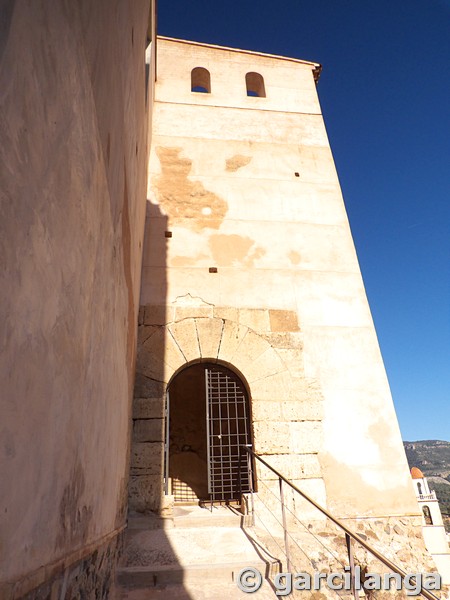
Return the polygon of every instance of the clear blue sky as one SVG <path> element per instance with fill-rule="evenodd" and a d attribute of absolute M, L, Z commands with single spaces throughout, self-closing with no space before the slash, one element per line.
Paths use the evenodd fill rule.
<path fill-rule="evenodd" d="M 159 34 L 294 57 L 320 62 L 323 68 L 318 90 L 370 304 L 404 440 L 435 439 L 450 440 L 450 0 L 294 0 L 268 1 L 160 0 L 158 10 Z"/>

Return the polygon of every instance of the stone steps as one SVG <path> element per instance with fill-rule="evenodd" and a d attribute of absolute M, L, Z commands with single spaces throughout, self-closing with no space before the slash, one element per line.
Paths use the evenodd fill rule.
<path fill-rule="evenodd" d="M 236 575 L 242 568 L 251 566 L 259 570 L 264 576 L 271 561 L 241 527 L 243 516 L 225 507 L 213 507 L 212 511 L 198 507 L 176 507 L 172 518 L 159 518 L 153 515 L 131 516 L 125 538 L 124 552 L 117 574 L 116 600 L 134 600 L 159 598 L 200 600 L 212 598 L 220 600 L 248 599 L 248 595 L 239 590 L 235 582 Z M 277 596 L 265 580 L 257 596 L 259 600 L 273 599 Z"/>
<path fill-rule="evenodd" d="M 267 550 L 273 543 L 256 534 L 254 528 L 244 527 L 244 517 L 235 511 L 222 507 L 209 510 L 198 507 L 176 507 L 172 518 L 160 518 L 153 515 L 131 516 L 126 534 L 123 556 L 117 574 L 117 583 L 114 600 L 217 600 L 248 600 L 249 594 L 240 590 L 236 583 L 236 576 L 245 567 L 254 567 L 263 575 L 262 589 L 250 595 L 257 600 L 273 600 L 278 597 L 269 583 L 280 570 L 280 563 Z M 348 599 L 353 597 L 343 591 L 338 594 L 329 590 L 321 590 L 325 593 L 314 596 L 314 592 L 294 592 L 296 598 Z M 272 548 L 273 555 L 281 548 Z"/>
<path fill-rule="evenodd" d="M 152 514 L 144 515 L 136 513 L 130 516 L 128 523 L 128 530 L 169 529 L 173 527 L 205 527 L 213 525 L 215 527 L 239 527 L 245 517 L 235 509 L 227 507 L 217 506 L 213 506 L 212 509 L 208 506 L 203 507 L 195 506 L 176 506 L 173 510 L 173 515 L 169 517 L 161 517 Z"/>
<path fill-rule="evenodd" d="M 132 587 L 153 587 L 158 586 L 184 583 L 189 584 L 213 584 L 226 585 L 235 582 L 235 577 L 244 566 L 250 566 L 256 568 L 263 574 L 265 573 L 266 565 L 263 561 L 252 560 L 254 561 L 248 561 L 244 564 L 240 561 L 236 561 L 229 563 L 222 563 L 218 565 L 198 564 L 178 566 L 174 565 L 156 565 L 153 567 L 133 567 L 121 568 L 118 572 L 118 580 L 119 584 Z"/>
<path fill-rule="evenodd" d="M 249 595 L 239 590 L 235 583 L 222 584 L 212 583 L 204 584 L 200 586 L 194 584 L 185 583 L 179 584 L 162 585 L 155 587 L 139 588 L 121 587 L 119 591 L 119 596 L 116 589 L 116 595 L 112 600 L 249 600 Z M 275 600 L 277 597 L 266 581 L 258 592 L 250 595 L 255 600 Z"/>

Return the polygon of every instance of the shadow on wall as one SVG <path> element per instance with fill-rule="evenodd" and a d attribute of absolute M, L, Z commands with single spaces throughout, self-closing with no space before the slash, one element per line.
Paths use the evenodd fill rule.
<path fill-rule="evenodd" d="M 183 589 L 176 588 L 176 596 L 188 600 L 192 597 L 183 584 L 185 574 L 162 518 L 167 511 L 164 478 L 164 455 L 166 383 L 170 373 L 166 360 L 165 326 L 167 318 L 165 305 L 167 293 L 166 264 L 167 248 L 172 233 L 168 229 L 168 219 L 157 206 L 147 201 L 147 209 L 143 253 L 141 286 L 145 288 L 147 298 L 151 297 L 151 303 L 140 307 L 139 314 L 136 370 L 132 418 L 132 437 L 130 466 L 128 527 L 125 534 L 123 555 L 119 567 L 115 600 L 128 599 L 130 592 L 139 594 L 160 583 L 162 572 L 166 584 L 175 579 Z"/>
<path fill-rule="evenodd" d="M 158 206 L 147 201 L 147 208 L 142 266 L 142 286 L 151 287 L 151 296 L 155 303 L 140 306 L 139 315 L 136 370 L 132 417 L 133 421 L 129 494 L 129 512 L 138 512 L 159 511 L 163 509 L 164 495 L 164 464 L 165 396 L 167 369 L 165 361 L 165 335 L 166 311 L 165 302 L 167 290 L 166 271 L 167 245 L 172 234 L 167 228 L 168 218 L 163 215 Z"/>

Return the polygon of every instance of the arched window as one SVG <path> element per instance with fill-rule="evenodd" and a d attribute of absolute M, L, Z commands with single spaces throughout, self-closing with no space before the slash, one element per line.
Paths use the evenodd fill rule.
<path fill-rule="evenodd" d="M 266 97 L 264 82 L 263 77 L 258 73 L 252 72 L 247 73 L 245 78 L 246 80 L 247 96 L 260 97 Z"/>
<path fill-rule="evenodd" d="M 208 70 L 202 67 L 195 67 L 191 72 L 191 92 L 207 93 L 211 93 L 211 87 L 210 74 Z"/>
<path fill-rule="evenodd" d="M 420 482 L 418 482 L 417 485 L 419 495 L 423 495 L 422 488 L 422 486 Z"/>
<path fill-rule="evenodd" d="M 429 507 L 425 505 L 425 506 L 422 507 L 422 509 L 426 525 L 433 525 L 433 523 Z"/>

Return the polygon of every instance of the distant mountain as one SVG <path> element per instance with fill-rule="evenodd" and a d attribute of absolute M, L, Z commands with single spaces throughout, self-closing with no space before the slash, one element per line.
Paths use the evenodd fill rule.
<path fill-rule="evenodd" d="M 404 446 L 410 469 L 414 466 L 419 468 L 427 478 L 430 488 L 435 491 L 438 498 L 442 514 L 448 518 L 445 518 L 447 528 L 450 523 L 450 442 L 437 440 L 425 440 L 412 442 L 405 441 Z"/>
<path fill-rule="evenodd" d="M 437 440 L 425 440 L 412 442 L 405 441 L 404 446 L 407 458 L 410 468 L 416 466 L 423 472 L 426 477 L 433 476 L 441 477 L 450 481 L 450 442 Z"/>

